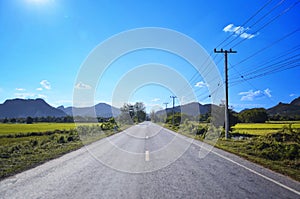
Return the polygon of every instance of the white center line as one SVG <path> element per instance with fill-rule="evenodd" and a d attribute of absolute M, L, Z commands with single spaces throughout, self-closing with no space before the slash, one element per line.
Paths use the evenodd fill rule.
<path fill-rule="evenodd" d="M 145 161 L 149 161 L 150 157 L 149 156 L 149 151 L 145 151 Z"/>

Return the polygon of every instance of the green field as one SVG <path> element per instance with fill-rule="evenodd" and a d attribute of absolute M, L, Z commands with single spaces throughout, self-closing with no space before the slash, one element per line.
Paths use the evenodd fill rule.
<path fill-rule="evenodd" d="M 265 135 L 269 133 L 273 133 L 278 132 L 278 131 L 283 129 L 284 128 L 290 128 L 294 130 L 300 130 L 300 123 L 298 122 L 294 122 L 290 121 L 292 122 L 276 123 L 239 123 L 232 127 L 232 131 L 233 133 L 237 133 L 253 135 Z"/>
<path fill-rule="evenodd" d="M 17 134 L 27 133 L 38 132 L 38 133 L 42 132 L 46 132 L 58 130 L 62 131 L 65 130 L 67 131 L 76 129 L 76 127 L 90 125 L 88 126 L 95 125 L 100 125 L 100 123 L 81 123 L 77 124 L 73 123 L 39 123 L 27 124 L 23 123 L 11 124 L 0 123 L 0 137 L 3 136 Z"/>
<path fill-rule="evenodd" d="M 121 126 L 116 132 L 114 128 L 115 124 L 108 122 L 102 123 L 81 123 L 77 125 L 73 123 L 45 123 L 23 124 L 0 124 L 0 179 L 7 177 L 14 174 L 25 170 L 40 164 L 51 159 L 56 158 L 66 153 L 79 148 L 82 146 L 111 135 L 128 127 L 125 125 Z"/>
<path fill-rule="evenodd" d="M 42 132 L 58 130 L 68 130 L 75 129 L 75 124 L 73 123 L 41 123 L 27 124 L 21 123 L 23 124 L 5 124 L 1 123 L 0 126 L 0 135 L 4 135 L 11 134 L 19 133 L 38 132 Z"/>

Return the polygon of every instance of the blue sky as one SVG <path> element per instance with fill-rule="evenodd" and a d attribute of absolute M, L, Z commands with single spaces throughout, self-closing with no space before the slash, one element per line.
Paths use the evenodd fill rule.
<path fill-rule="evenodd" d="M 222 79 L 224 75 L 224 60 L 222 54 L 212 54 L 214 47 L 228 49 L 233 46 L 238 53 L 229 55 L 229 104 L 236 110 L 257 107 L 270 107 L 275 105 L 279 102 L 289 102 L 300 95 L 299 89 L 300 69 L 299 65 L 300 25 L 300 5 L 296 0 L 276 1 L 264 0 L 242 1 L 238 0 L 220 1 L 109 1 L 75 0 L 2 0 L 0 4 L 0 64 L 2 76 L 0 82 L 0 102 L 14 98 L 43 98 L 50 104 L 54 106 L 64 105 L 68 106 L 72 105 L 73 91 L 76 86 L 86 86 L 85 89 L 89 89 L 89 85 L 78 85 L 76 78 L 84 61 L 95 47 L 112 36 L 131 29 L 147 27 L 157 27 L 171 29 L 186 35 L 197 42 L 210 54 L 217 65 Z M 167 65 L 187 80 L 201 103 L 210 103 L 209 86 L 200 75 L 194 76 L 196 70 L 183 59 L 170 53 L 157 50 L 147 49 L 127 54 L 121 57 L 110 66 L 99 80 L 95 96 L 95 103 L 104 102 L 114 105 L 112 98 L 114 89 L 120 80 L 129 72 L 141 65 L 151 63 L 159 63 Z M 170 95 L 174 94 L 170 88 L 157 84 L 142 85 L 131 93 L 128 102 L 143 101 L 147 106 L 147 111 L 156 108 L 164 107 L 163 102 L 171 103 Z M 188 96 L 178 96 L 182 102 L 189 102 Z M 231 36 L 224 44 L 218 45 L 229 36 Z M 164 74 L 166 78 L 171 78 L 168 74 Z M 232 39 L 234 41 L 226 46 Z M 263 10 L 257 13 L 264 6 Z M 176 104 L 180 103 L 177 99 Z"/>

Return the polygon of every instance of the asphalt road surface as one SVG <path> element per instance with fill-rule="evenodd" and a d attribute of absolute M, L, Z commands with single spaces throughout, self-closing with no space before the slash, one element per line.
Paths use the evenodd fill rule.
<path fill-rule="evenodd" d="M 231 154 L 215 148 L 201 142 L 179 135 L 150 122 L 144 122 L 115 135 L 101 140 L 32 169 L 0 181 L 0 198 L 73 198 L 151 198 L 252 198 L 300 198 L 300 183 Z"/>

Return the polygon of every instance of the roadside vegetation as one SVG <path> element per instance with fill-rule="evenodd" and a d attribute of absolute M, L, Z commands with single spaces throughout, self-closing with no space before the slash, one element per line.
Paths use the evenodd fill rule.
<path fill-rule="evenodd" d="M 99 123 L 82 123 L 76 126 L 74 123 L 44 123 L 22 124 L 0 124 L 0 179 L 7 177 L 38 165 L 47 161 L 58 157 L 81 147 L 85 144 L 87 144 L 111 135 L 120 131 L 129 126 L 123 125 L 117 125 L 113 118 Z"/>
<path fill-rule="evenodd" d="M 222 126 L 216 127 L 212 126 L 208 116 L 207 121 L 198 119 L 202 117 L 192 118 L 183 114 L 175 113 L 173 121 L 173 115 L 171 114 L 164 118 L 158 119 L 157 115 L 155 119 L 157 123 L 176 132 L 192 138 L 212 144 L 219 148 L 238 155 L 251 161 L 262 165 L 270 169 L 291 177 L 296 180 L 300 181 L 300 121 L 260 121 L 264 123 L 237 123 L 231 126 L 230 139 L 224 139 L 224 131 Z M 248 120 L 249 122 L 253 122 L 252 120 Z M 163 119 L 166 122 L 162 122 Z"/>
<path fill-rule="evenodd" d="M 54 117 L 38 117 L 34 118 L 30 117 L 24 118 L 5 118 L 0 120 L 0 180 L 4 178 L 41 164 L 47 161 L 55 158 L 86 145 L 124 130 L 129 127 L 135 124 L 146 120 L 146 115 L 144 103 L 138 102 L 133 105 L 129 104 L 125 104 L 121 109 L 121 113 L 119 117 L 115 118 L 99 118 L 81 117 L 77 116 L 73 118 L 69 116 L 56 118 Z"/>

